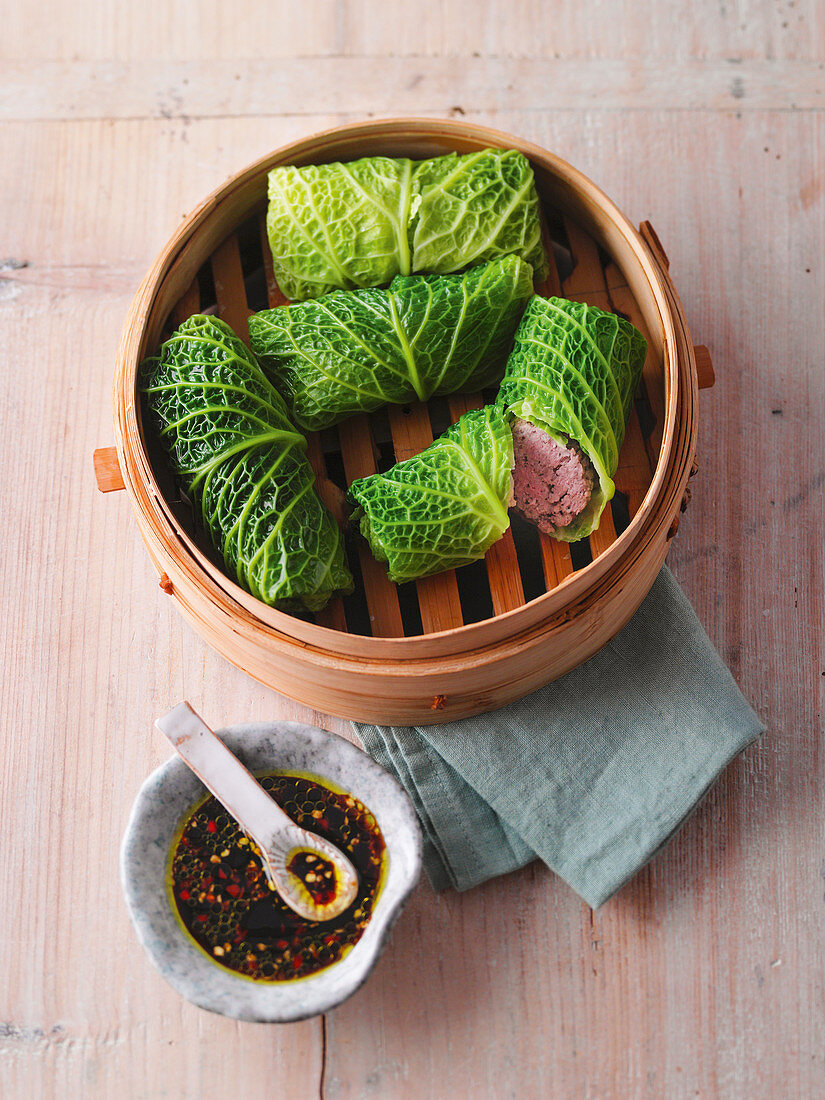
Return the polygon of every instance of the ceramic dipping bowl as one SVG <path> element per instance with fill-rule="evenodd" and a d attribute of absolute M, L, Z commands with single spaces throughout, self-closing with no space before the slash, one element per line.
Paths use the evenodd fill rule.
<path fill-rule="evenodd" d="M 139 939 L 156 968 L 178 993 L 200 1007 L 244 1021 L 285 1022 L 301 1020 L 331 1009 L 353 994 L 367 978 L 388 939 L 389 932 L 419 878 L 422 854 L 421 831 L 412 805 L 402 786 L 370 757 L 343 738 L 317 728 L 290 722 L 236 725 L 216 732 L 249 770 L 308 774 L 348 792 L 372 811 L 385 842 L 386 871 L 368 923 L 360 939 L 343 959 L 309 976 L 291 981 L 260 981 L 237 974 L 212 959 L 188 934 L 175 910 L 169 887 L 171 849 L 183 820 L 209 792 L 178 756 L 173 756 L 151 774 L 143 784 L 134 803 L 121 848 L 121 878 L 129 914 Z"/>

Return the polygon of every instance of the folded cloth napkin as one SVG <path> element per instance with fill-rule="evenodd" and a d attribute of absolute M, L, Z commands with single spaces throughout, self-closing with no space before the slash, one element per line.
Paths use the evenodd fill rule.
<path fill-rule="evenodd" d="M 644 865 L 681 825 L 725 766 L 765 729 L 738 689 L 670 571 L 665 566 L 633 619 L 598 654 L 563 678 L 495 712 L 433 726 L 396 728 L 353 723 L 368 752 L 401 781 L 414 802 L 425 835 L 425 867 L 434 887 L 464 890 L 540 857 L 594 908 L 602 904 Z"/>

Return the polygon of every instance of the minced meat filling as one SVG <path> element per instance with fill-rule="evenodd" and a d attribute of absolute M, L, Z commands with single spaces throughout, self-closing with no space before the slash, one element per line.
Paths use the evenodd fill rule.
<path fill-rule="evenodd" d="M 596 480 L 595 472 L 590 461 L 575 442 L 570 441 L 565 445 L 560 444 L 544 431 L 527 421 L 516 419 L 512 427 L 514 454 L 512 505 L 515 510 L 548 534 L 567 526 L 583 511 L 589 502 Z"/>

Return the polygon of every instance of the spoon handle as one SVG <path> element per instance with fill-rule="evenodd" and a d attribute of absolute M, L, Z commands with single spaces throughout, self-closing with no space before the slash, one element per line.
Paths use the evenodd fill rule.
<path fill-rule="evenodd" d="M 155 722 L 157 728 L 165 735 L 195 774 L 236 820 L 241 820 L 245 829 L 260 847 L 275 827 L 295 829 L 295 824 L 281 809 L 240 761 L 203 721 L 185 700 Z"/>

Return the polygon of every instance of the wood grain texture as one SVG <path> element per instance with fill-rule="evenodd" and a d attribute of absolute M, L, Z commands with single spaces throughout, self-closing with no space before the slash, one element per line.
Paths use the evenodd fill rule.
<path fill-rule="evenodd" d="M 675 70 L 670 59 L 562 59 L 543 57 L 282 57 L 276 66 L 268 59 L 239 61 L 141 60 L 129 63 L 43 60 L 30 65 L 6 64 L 6 87 L 0 99 L 0 120 L 75 120 L 101 118 L 235 118 L 277 117 L 283 113 L 312 115 L 332 108 L 338 115 L 374 113 L 377 101 L 386 115 L 442 114 L 457 106 L 463 115 L 502 111 L 541 113 L 562 110 L 724 110 L 755 111 L 774 108 L 797 111 L 820 110 L 825 89 L 825 73 L 818 61 L 763 59 L 689 59 Z"/>
<path fill-rule="evenodd" d="M 99 448 L 94 451 L 93 460 L 96 481 L 99 490 L 104 493 L 125 489 L 125 484 L 119 466 L 116 448 L 112 447 Z"/>
<path fill-rule="evenodd" d="M 84 0 L 83 7 L 71 8 L 56 0 L 45 0 L 34 36 L 30 9 L 24 3 L 8 10 L 0 55 L 6 59 L 119 60 L 174 59 L 232 60 L 242 73 L 245 62 L 270 58 L 373 57 L 408 55 L 473 58 L 497 55 L 514 58 L 663 60 L 669 63 L 708 59 L 734 62 L 745 59 L 820 60 L 825 50 L 825 32 L 818 0 L 798 0 L 785 4 L 767 5 L 760 0 L 740 0 L 735 4 L 699 0 L 690 19 L 677 19 L 672 3 L 648 3 L 641 18 L 637 0 L 614 0 L 610 3 L 566 5 L 538 0 L 510 0 L 503 9 L 500 0 L 475 0 L 471 19 L 462 4 L 444 4 L 442 0 L 421 0 L 412 6 L 403 0 L 383 0 L 379 15 L 372 0 L 305 0 L 297 17 L 293 0 L 269 0 L 265 19 L 256 0 L 239 0 L 230 7 L 218 0 L 200 0 L 196 8 L 182 4 L 174 20 L 185 20 L 185 33 L 170 33 L 172 15 L 162 8 L 119 8 L 101 0 Z"/>
<path fill-rule="evenodd" d="M 4 17 L 2 88 L 6 119 L 14 93 L 37 105 L 68 102 L 67 86 L 34 62 L 77 59 L 112 64 L 112 83 L 84 93 L 96 120 L 1 122 L 3 242 L 0 264 L 0 441 L 5 551 L 0 590 L 4 627 L 0 796 L 5 842 L 0 867 L 0 1095 L 12 1097 L 217 1097 L 229 1095 L 443 1100 L 443 1096 L 771 1100 L 825 1092 L 825 841 L 822 824 L 825 606 L 822 593 L 825 393 L 821 323 L 825 301 L 825 120 L 821 107 L 792 111 L 798 68 L 785 69 L 783 87 L 748 110 L 747 61 L 823 61 L 825 24 L 819 2 L 660 4 L 483 0 L 472 20 L 458 4 L 374 4 L 313 0 L 261 19 L 252 3 L 122 6 L 84 0 L 75 5 L 11 6 Z M 138 282 L 182 215 L 231 172 L 275 146 L 342 120 L 341 110 L 389 110 L 373 77 L 373 61 L 402 51 L 455 60 L 453 84 L 434 114 L 460 110 L 552 149 L 586 171 L 636 221 L 649 215 L 663 242 L 696 339 L 711 348 L 717 385 L 701 396 L 699 475 L 668 560 L 740 685 L 768 726 L 766 738 L 732 765 L 680 833 L 627 888 L 594 915 L 550 872 L 535 866 L 460 896 L 419 889 L 368 985 L 327 1018 L 276 1029 L 234 1024 L 180 1002 L 140 953 L 125 915 L 117 875 L 117 850 L 132 797 L 165 752 L 152 730 L 153 718 L 185 695 L 215 724 L 278 717 L 313 721 L 347 734 L 344 724 L 290 703 L 228 665 L 189 629 L 160 590 L 123 494 L 97 494 L 90 453 L 112 442 L 110 384 L 118 333 Z M 264 62 L 276 73 L 279 58 L 359 57 L 347 70 L 353 90 L 327 85 L 306 107 L 283 85 L 267 101 L 268 117 L 184 118 L 174 104 L 187 86 L 149 84 L 142 101 L 152 117 L 112 120 L 106 105 L 122 62 L 182 61 L 218 99 L 215 59 Z M 667 62 L 671 87 L 650 82 L 650 66 L 639 65 L 637 93 L 550 102 L 554 54 L 567 59 Z M 544 107 L 517 87 L 482 99 L 467 75 L 475 52 L 545 60 Z M 704 59 L 729 65 L 731 95 L 714 108 L 710 90 L 686 107 L 684 93 Z M 395 58 L 398 86 L 416 71 Z"/>

